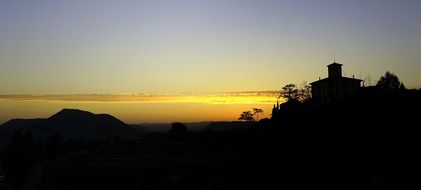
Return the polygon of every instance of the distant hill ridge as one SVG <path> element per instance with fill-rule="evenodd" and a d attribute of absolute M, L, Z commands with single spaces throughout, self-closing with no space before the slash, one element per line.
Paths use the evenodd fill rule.
<path fill-rule="evenodd" d="M 63 109 L 48 118 L 24 119 L 12 119 L 1 125 L 0 126 L 0 144 L 7 143 L 12 137 L 15 131 L 21 129 L 25 131 L 31 132 L 32 136 L 39 139 L 47 138 L 55 134 L 58 134 L 65 138 L 77 138 L 81 137 L 86 138 L 94 138 L 110 136 L 117 136 L 134 137 L 140 134 L 157 131 L 168 132 L 171 126 L 171 123 L 136 125 L 129 125 L 109 114 L 95 114 L 90 112 L 77 109 Z M 226 121 L 214 122 L 208 121 L 210 122 L 200 122 L 186 123 L 190 131 L 204 131 L 208 130 L 217 131 L 225 131 L 240 130 L 251 124 L 237 121 L 227 122 Z"/>
<path fill-rule="evenodd" d="M 74 109 L 64 109 L 53 115 L 42 124 L 47 126 L 66 127 L 81 127 L 79 128 L 88 127 L 92 128 L 99 127 L 118 127 L 127 128 L 128 125 L 114 117 L 110 115 L 106 114 L 94 114 L 90 112 Z"/>
<path fill-rule="evenodd" d="M 46 119 L 13 119 L 1 125 L 0 126 L 0 138 L 10 139 L 10 138 L 16 130 L 21 129 L 31 132 L 32 136 L 40 138 L 50 136 L 54 134 L 59 134 L 64 137 L 89 137 L 112 136 L 135 136 L 139 131 L 140 126 L 133 127 L 108 114 L 96 114 L 86 111 L 75 109 L 64 109 Z"/>

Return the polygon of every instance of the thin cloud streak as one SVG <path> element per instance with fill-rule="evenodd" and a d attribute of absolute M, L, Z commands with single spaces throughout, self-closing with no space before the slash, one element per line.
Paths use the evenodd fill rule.
<path fill-rule="evenodd" d="M 132 102 L 159 103 L 163 102 L 170 103 L 172 102 L 177 103 L 193 103 L 216 104 L 253 104 L 257 103 L 262 104 L 273 104 L 279 95 L 279 91 L 251 91 L 247 92 L 233 92 L 211 93 L 206 94 L 190 93 L 179 93 L 175 94 L 161 93 L 132 93 L 110 94 L 76 94 L 54 95 L 43 94 L 39 95 L 32 94 L 22 95 L 0 95 L 0 99 L 10 100 L 31 101 L 48 101 L 71 102 L 87 102 L 110 103 Z"/>

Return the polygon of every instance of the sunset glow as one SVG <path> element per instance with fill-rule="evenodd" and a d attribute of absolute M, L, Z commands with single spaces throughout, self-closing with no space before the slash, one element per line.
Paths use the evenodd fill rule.
<path fill-rule="evenodd" d="M 71 102 L 106 102 L 110 103 L 123 102 L 139 102 L 162 103 L 193 103 L 216 104 L 251 104 L 255 103 L 262 104 L 273 104 L 279 96 L 279 92 L 275 91 L 258 91 L 254 92 L 237 92 L 215 93 L 210 94 L 184 93 L 173 94 L 165 93 L 155 93 L 153 94 L 149 93 L 135 94 L 137 93 L 129 94 L 81 94 L 59 95 L 18 95 L 0 95 L 0 99 L 11 100 L 16 100 L 27 101 L 31 100 L 46 101 Z"/>
<path fill-rule="evenodd" d="M 249 110 L 256 107 L 264 110 L 263 118 L 270 117 L 270 113 L 272 106 L 278 101 L 279 92 L 273 91 L 255 92 L 230 92 L 224 93 L 202 94 L 185 93 L 183 94 L 166 94 L 162 93 L 152 94 L 93 94 L 85 95 L 81 94 L 75 95 L 4 95 L 0 96 L 0 112 L 3 113 L 0 117 L 0 122 L 4 122 L 9 119 L 19 117 L 19 118 L 48 117 L 63 108 L 71 108 L 82 109 L 97 113 L 109 113 L 129 123 L 165 122 L 178 121 L 192 122 L 195 121 L 203 121 L 236 120 L 241 112 Z"/>

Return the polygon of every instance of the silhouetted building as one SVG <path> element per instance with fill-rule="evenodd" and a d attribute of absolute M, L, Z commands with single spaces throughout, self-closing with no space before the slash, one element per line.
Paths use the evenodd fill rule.
<path fill-rule="evenodd" d="M 340 64 L 335 62 L 328 65 L 328 77 L 311 83 L 312 95 L 313 99 L 320 100 L 329 100 L 341 98 L 349 96 L 355 95 L 360 87 L 360 84 L 362 80 L 353 78 L 343 77 L 342 74 L 342 64 Z"/>

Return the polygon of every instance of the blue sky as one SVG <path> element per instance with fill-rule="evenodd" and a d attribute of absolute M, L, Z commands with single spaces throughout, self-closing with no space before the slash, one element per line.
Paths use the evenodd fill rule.
<path fill-rule="evenodd" d="M 188 0 L 148 1 L 66 0 L 13 1 L 5 0 L 0 2 L 0 94 L 45 94 L 155 92 L 219 92 L 230 91 L 275 90 L 288 83 L 310 82 L 326 75 L 326 67 L 336 56 L 336 61 L 344 64 L 344 73 L 349 76 L 354 75 L 361 78 L 371 78 L 373 83 L 388 70 L 397 74 L 406 85 L 412 87 L 421 87 L 421 6 L 421 1 L 411 0 L 394 1 L 390 0 L 294 0 L 286 1 L 254 0 Z"/>

